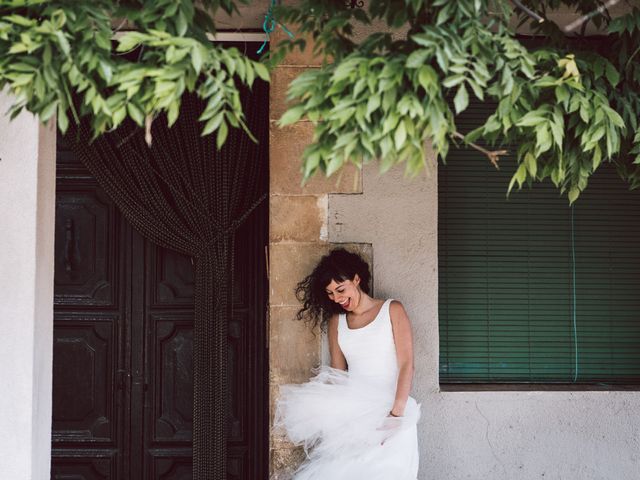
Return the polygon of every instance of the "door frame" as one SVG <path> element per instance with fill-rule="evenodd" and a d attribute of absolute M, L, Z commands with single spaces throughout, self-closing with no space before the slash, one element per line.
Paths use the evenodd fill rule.
<path fill-rule="evenodd" d="M 4 418 L 0 419 L 0 426 L 6 434 L 0 442 L 0 463 L 8 477 L 19 479 L 50 477 L 51 448 L 53 342 L 53 276 L 55 257 L 54 251 L 56 135 L 54 119 L 43 125 L 29 112 L 24 111 L 11 121 L 5 113 L 16 99 L 9 94 L 0 91 L 0 205 L 9 205 L 11 210 L 2 212 L 3 227 L 13 231 L 21 238 L 5 240 L 9 248 L 0 250 L 0 278 L 3 270 L 13 272 L 0 279 L 0 284 L 14 288 L 0 289 L 0 318 L 10 320 L 10 329 L 3 338 L 6 348 L 0 349 L 0 376 L 5 384 L 13 387 L 4 391 L 0 405 Z M 241 32 L 223 32 L 209 38 L 217 42 L 269 42 L 263 33 Z"/>

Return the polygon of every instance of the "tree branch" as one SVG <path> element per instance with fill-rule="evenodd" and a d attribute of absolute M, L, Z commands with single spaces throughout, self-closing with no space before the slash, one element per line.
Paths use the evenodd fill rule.
<path fill-rule="evenodd" d="M 513 0 L 513 3 L 526 14 L 535 20 L 539 23 L 543 23 L 545 20 L 544 18 L 522 4 L 520 0 Z"/>
<path fill-rule="evenodd" d="M 509 154 L 507 150 L 502 150 L 490 151 L 472 142 L 466 141 L 465 136 L 459 132 L 456 131 L 451 134 L 455 137 L 462 139 L 465 143 L 486 155 L 495 168 L 499 170 L 499 166 L 498 163 L 500 155 L 505 155 Z"/>

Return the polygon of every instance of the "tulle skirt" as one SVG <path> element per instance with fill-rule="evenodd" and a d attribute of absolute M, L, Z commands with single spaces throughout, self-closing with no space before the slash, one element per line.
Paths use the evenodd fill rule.
<path fill-rule="evenodd" d="M 276 407 L 274 425 L 275 431 L 285 432 L 292 443 L 303 447 L 308 457 L 291 478 L 298 480 L 416 480 L 418 467 L 417 423 L 420 416 L 420 405 L 410 396 L 403 417 L 388 417 L 395 395 L 395 386 L 381 383 L 375 379 L 350 376 L 348 372 L 326 366 L 314 370 L 315 376 L 306 383 L 298 385 L 282 385 Z"/>

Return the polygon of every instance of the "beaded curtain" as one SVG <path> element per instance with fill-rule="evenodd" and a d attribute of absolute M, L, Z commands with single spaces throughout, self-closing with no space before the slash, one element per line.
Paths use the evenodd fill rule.
<path fill-rule="evenodd" d="M 241 97 L 249 128 L 259 141 L 257 145 L 240 129 L 232 129 L 223 148 L 217 151 L 215 133 L 201 138 L 202 123 L 197 120 L 206 105 L 193 94 L 184 94 L 179 119 L 168 129 L 166 117 L 159 117 L 152 123 L 152 147 L 147 146 L 143 130 L 131 122 L 92 141 L 88 122 L 71 127 L 67 137 L 75 153 L 118 207 L 126 219 L 145 237 L 158 245 L 192 257 L 195 270 L 193 475 L 196 480 L 226 479 L 226 470 L 228 423 L 227 413 L 230 409 L 227 327 L 231 314 L 232 301 L 234 236 L 236 230 L 249 215 L 267 196 L 265 182 L 259 181 L 267 175 L 268 109 L 265 101 L 268 97 L 268 84 L 256 80 L 252 90 L 242 90 Z"/>

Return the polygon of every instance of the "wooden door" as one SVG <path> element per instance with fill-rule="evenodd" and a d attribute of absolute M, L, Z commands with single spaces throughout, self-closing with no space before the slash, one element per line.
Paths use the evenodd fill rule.
<path fill-rule="evenodd" d="M 193 268 L 189 258 L 155 246 L 134 232 L 89 174 L 59 139 L 57 172 L 52 465 L 52 480 L 141 479 L 185 480 L 192 478 L 192 447 L 193 367 Z M 236 235 L 233 317 L 229 326 L 230 382 L 233 400 L 228 415 L 230 425 L 228 479 L 241 480 L 267 478 L 267 366 L 265 316 L 266 293 L 265 250 L 267 239 L 267 204 L 254 211 Z"/>

